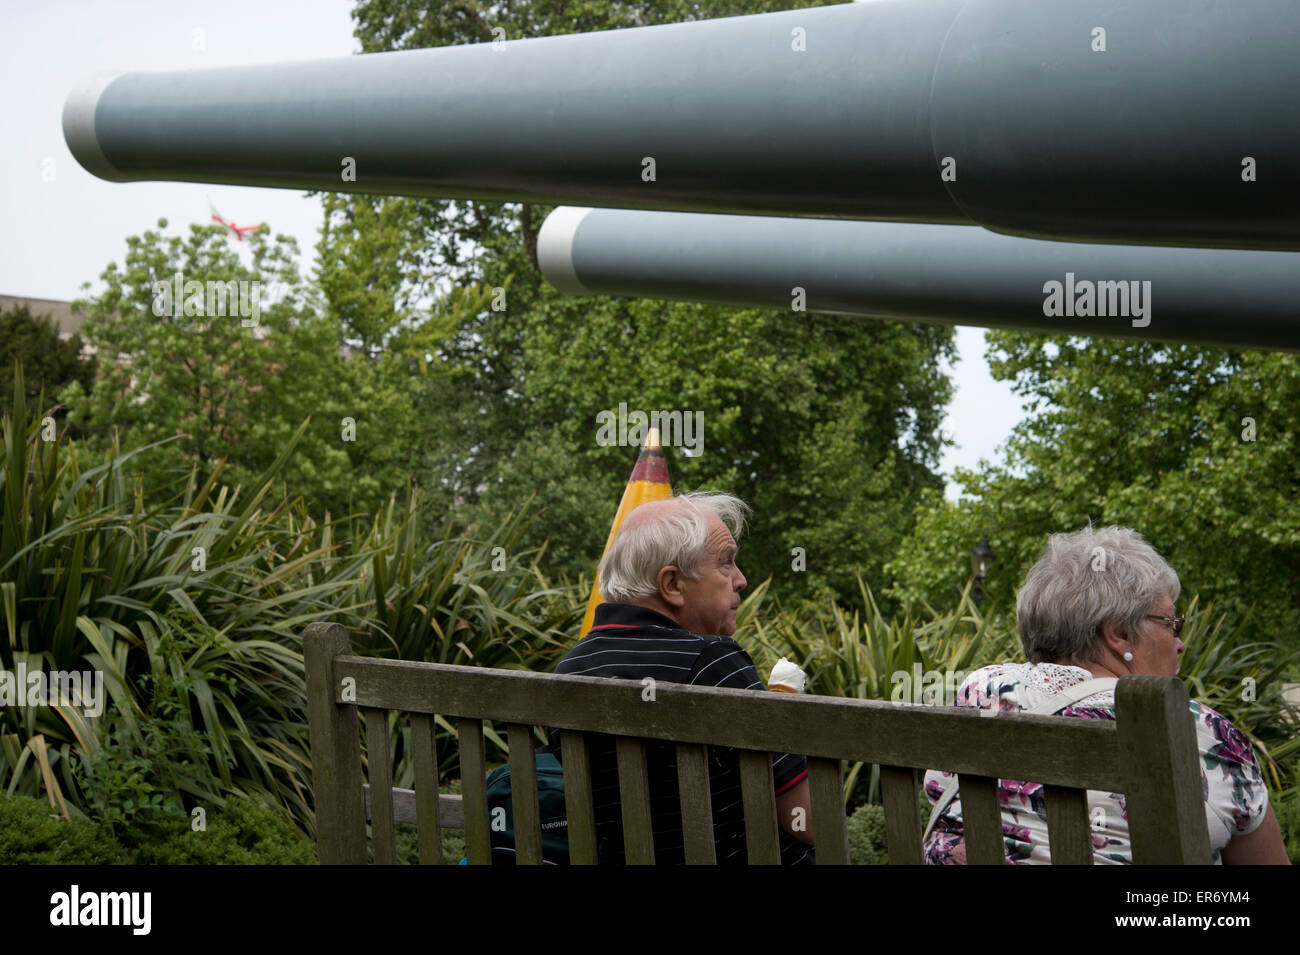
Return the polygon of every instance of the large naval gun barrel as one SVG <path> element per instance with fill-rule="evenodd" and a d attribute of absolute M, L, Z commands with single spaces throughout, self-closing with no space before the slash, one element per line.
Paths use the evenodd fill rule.
<path fill-rule="evenodd" d="M 567 294 L 642 297 L 964 324 L 1062 334 L 1095 335 L 1300 352 L 1300 254 L 1281 252 L 1119 246 L 1013 238 L 972 227 L 560 207 L 545 220 L 538 236 L 538 262 L 549 283 Z"/>
<path fill-rule="evenodd" d="M 62 117 L 67 144 L 85 169 L 112 181 L 167 180 L 628 208 L 980 225 L 1001 233 L 1060 241 L 1300 250 L 1300 4 L 1293 0 L 1070 0 L 875 0 L 871 2 L 680 24 L 283 64 L 170 72 L 101 74 L 70 93 Z"/>

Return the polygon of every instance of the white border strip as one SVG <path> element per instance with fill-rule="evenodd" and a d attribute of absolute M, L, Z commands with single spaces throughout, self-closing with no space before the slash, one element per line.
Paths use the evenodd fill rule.
<path fill-rule="evenodd" d="M 592 294 L 581 282 L 577 276 L 573 260 L 573 250 L 577 229 L 585 217 L 594 210 L 589 207 L 559 206 L 547 217 L 539 231 L 537 243 L 537 255 L 539 267 L 547 281 L 564 294 L 585 296 Z"/>
<path fill-rule="evenodd" d="M 111 181 L 128 181 L 108 160 L 100 147 L 95 129 L 95 112 L 102 94 L 106 87 L 125 72 L 118 70 L 99 72 L 83 80 L 73 87 L 66 100 L 62 115 L 62 126 L 66 144 L 73 155 L 86 170 L 97 177 Z"/>

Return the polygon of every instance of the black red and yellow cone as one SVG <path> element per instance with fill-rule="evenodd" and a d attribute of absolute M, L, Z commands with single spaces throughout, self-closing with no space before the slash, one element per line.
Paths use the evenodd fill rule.
<path fill-rule="evenodd" d="M 672 494 L 666 459 L 660 441 L 660 434 L 658 428 L 650 428 L 624 492 L 601 557 L 607 552 L 627 515 L 637 507 L 646 502 L 671 498 Z M 598 579 L 594 581 L 579 637 L 585 637 L 593 623 L 595 608 L 603 601 Z"/>

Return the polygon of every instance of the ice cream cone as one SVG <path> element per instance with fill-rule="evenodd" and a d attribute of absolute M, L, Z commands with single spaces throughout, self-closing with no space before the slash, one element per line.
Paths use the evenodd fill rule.
<path fill-rule="evenodd" d="M 768 689 L 772 691 L 797 694 L 802 693 L 806 683 L 806 676 L 800 667 L 783 657 L 775 664 L 769 677 Z"/>

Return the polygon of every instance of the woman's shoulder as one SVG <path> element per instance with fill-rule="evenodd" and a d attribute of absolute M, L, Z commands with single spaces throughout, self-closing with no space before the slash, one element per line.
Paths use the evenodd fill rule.
<path fill-rule="evenodd" d="M 969 674 L 958 690 L 955 701 L 957 705 L 1009 711 L 1034 707 L 1076 685 L 1092 678 L 1091 672 L 1076 666 L 1051 663 L 999 663 L 983 667 Z M 1099 706 L 1113 705 L 1113 696 L 1102 692 L 1081 702 Z"/>
<path fill-rule="evenodd" d="M 999 663 L 985 666 L 968 674 L 957 690 L 954 704 L 965 707 L 1012 709 L 1018 708 L 1015 698 L 1017 690 L 1025 678 L 1029 664 Z"/>

